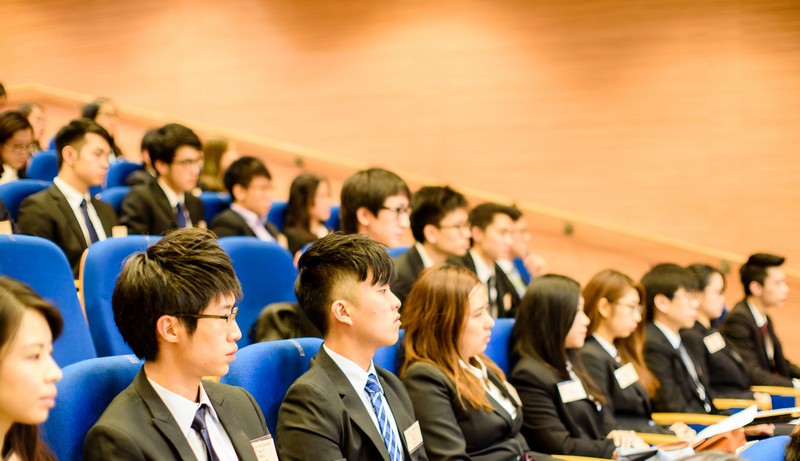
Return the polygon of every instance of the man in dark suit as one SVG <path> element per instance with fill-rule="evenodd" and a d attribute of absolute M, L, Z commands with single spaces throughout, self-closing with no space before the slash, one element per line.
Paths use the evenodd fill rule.
<path fill-rule="evenodd" d="M 342 186 L 340 215 L 342 231 L 346 233 L 358 233 L 366 235 L 372 239 L 389 247 L 396 247 L 401 245 L 408 229 L 410 212 L 409 203 L 411 194 L 404 180 L 394 173 L 381 168 L 370 168 L 351 175 Z"/>
<path fill-rule="evenodd" d="M 288 243 L 285 237 L 276 226 L 266 221 L 272 202 L 272 180 L 271 175 L 265 164 L 258 158 L 247 156 L 238 159 L 232 163 L 224 173 L 223 180 L 233 200 L 230 208 L 220 213 L 212 220 L 210 228 L 218 237 L 233 236 L 248 236 L 255 237 L 261 240 L 276 242 L 288 249 Z"/>
<path fill-rule="evenodd" d="M 62 128 L 56 135 L 56 146 L 59 171 L 52 186 L 25 199 L 20 206 L 18 225 L 21 233 L 43 237 L 56 243 L 64 252 L 73 269 L 74 278 L 78 279 L 80 262 L 83 252 L 93 243 L 111 236 L 113 227 L 118 222 L 112 206 L 90 196 L 89 187 L 103 184 L 109 167 L 110 136 L 102 127 L 87 119 L 77 119 Z"/>
<path fill-rule="evenodd" d="M 277 427 L 278 450 L 282 461 L 321 460 L 378 461 L 426 460 L 419 423 L 415 419 L 412 403 L 401 381 L 391 373 L 373 364 L 372 359 L 377 348 L 392 345 L 397 341 L 400 326 L 399 301 L 388 287 L 395 276 L 394 264 L 383 246 L 363 235 L 334 233 L 318 240 L 299 258 L 299 272 L 296 289 L 299 305 L 323 334 L 325 342 L 311 364 L 310 369 L 291 386 L 280 408 Z"/>
<path fill-rule="evenodd" d="M 131 234 L 159 235 L 171 229 L 190 227 L 205 227 L 204 207 L 201 201 L 190 193 L 196 186 L 203 163 L 202 143 L 192 130 L 184 126 L 176 124 L 168 124 L 158 129 L 148 147 L 151 160 L 158 175 L 155 181 L 134 187 L 123 201 L 120 217 L 120 223 L 126 226 Z"/>
<path fill-rule="evenodd" d="M 132 255 L 125 264 L 115 287 L 112 303 L 116 323 L 123 337 L 137 356 L 144 359 L 144 365 L 132 384 L 114 399 L 86 437 L 84 453 L 87 460 L 140 460 L 235 459 L 256 461 L 256 449 L 275 450 L 262 413 L 251 395 L 241 388 L 201 380 L 205 376 L 221 376 L 227 373 L 236 351 L 241 332 L 235 321 L 237 310 L 233 303 L 242 293 L 229 257 L 223 252 L 210 232 L 198 229 L 185 229 L 172 231 L 145 252 Z"/>
<path fill-rule="evenodd" d="M 520 299 L 519 294 L 506 274 L 496 262 L 501 259 L 509 259 L 511 252 L 513 223 L 512 216 L 513 212 L 510 207 L 496 203 L 489 202 L 478 205 L 469 212 L 469 219 L 471 227 L 472 247 L 466 255 L 460 258 L 451 258 L 450 262 L 463 265 L 473 271 L 487 288 L 489 293 L 490 311 L 495 318 L 507 317 L 514 318 Z"/>
<path fill-rule="evenodd" d="M 470 228 L 467 201 L 463 195 L 447 186 L 425 186 L 414 193 L 411 200 L 410 224 L 415 243 L 408 251 L 397 257 L 396 262 L 398 277 L 391 287 L 393 292 L 403 303 L 422 269 L 443 263 L 450 257 L 463 257 L 469 249 Z"/>
<path fill-rule="evenodd" d="M 134 187 L 139 185 L 146 184 L 156 181 L 157 173 L 153 167 L 150 155 L 151 146 L 153 142 L 157 141 L 159 132 L 155 129 L 149 129 L 144 135 L 141 142 L 141 153 L 143 169 L 132 171 L 125 180 L 127 186 Z"/>
<path fill-rule="evenodd" d="M 750 256 L 748 260 L 739 270 L 746 298 L 739 302 L 725 318 L 721 331 L 726 339 L 741 356 L 752 385 L 767 385 L 800 387 L 800 368 L 786 359 L 768 313 L 770 309 L 782 306 L 788 297 L 789 289 L 784 271 L 780 268 L 786 260 L 782 257 L 764 253 L 759 253 Z"/>

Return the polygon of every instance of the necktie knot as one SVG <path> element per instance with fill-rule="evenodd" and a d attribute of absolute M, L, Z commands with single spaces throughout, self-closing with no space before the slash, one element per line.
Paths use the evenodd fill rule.
<path fill-rule="evenodd" d="M 376 376 L 374 374 L 370 373 L 366 384 L 365 389 L 370 396 L 370 397 L 374 397 L 375 394 L 382 394 L 382 390 Z"/>

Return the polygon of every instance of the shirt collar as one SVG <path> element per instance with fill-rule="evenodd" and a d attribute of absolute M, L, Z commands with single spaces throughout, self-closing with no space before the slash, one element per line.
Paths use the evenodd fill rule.
<path fill-rule="evenodd" d="M 674 349 L 678 349 L 681 344 L 681 339 L 679 334 L 677 334 L 668 328 L 663 324 L 657 321 L 653 321 L 654 325 L 661 331 L 673 347 Z"/>
<path fill-rule="evenodd" d="M 374 363 L 370 360 L 370 365 L 367 371 L 364 370 L 358 365 L 349 359 L 333 351 L 323 343 L 323 347 L 331 358 L 345 375 L 355 390 L 360 392 L 364 390 L 366 386 L 369 374 L 377 374 L 374 367 Z"/>
<path fill-rule="evenodd" d="M 600 336 L 596 334 L 591 335 L 605 351 L 612 357 L 617 358 L 618 354 L 617 348 L 611 343 L 610 343 Z"/>
<path fill-rule="evenodd" d="M 433 262 L 424 247 L 420 242 L 414 242 L 414 248 L 416 249 L 425 268 L 433 267 Z"/>
<path fill-rule="evenodd" d="M 3 176 L 6 181 L 9 181 L 19 179 L 18 172 L 18 170 L 14 168 L 9 165 L 4 163 L 3 166 Z"/>
<path fill-rule="evenodd" d="M 466 370 L 475 376 L 483 382 L 488 379 L 488 371 L 485 365 L 478 355 L 473 357 L 478 366 L 473 365 L 470 360 L 470 363 L 468 363 L 459 358 L 459 365 Z"/>
<path fill-rule="evenodd" d="M 263 227 L 266 221 L 265 217 L 260 217 L 254 212 L 237 203 L 232 203 L 230 206 L 231 209 L 243 217 L 248 224 L 252 227 L 260 226 Z"/>
<path fill-rule="evenodd" d="M 201 404 L 206 404 L 208 413 L 215 419 L 217 419 L 215 411 L 208 396 L 201 383 L 199 386 L 199 402 L 195 402 L 169 390 L 148 378 L 148 381 L 167 407 L 184 435 L 193 432 L 191 426 L 197 411 Z"/>
<path fill-rule="evenodd" d="M 173 190 L 160 178 L 160 177 L 156 179 L 158 184 L 164 192 L 167 198 L 171 208 L 175 208 L 179 202 L 182 206 L 185 202 L 185 193 L 178 194 Z"/>
<path fill-rule="evenodd" d="M 747 300 L 747 305 L 750 311 L 753 316 L 757 326 L 760 328 L 767 323 L 767 318 L 756 308 Z"/>
<path fill-rule="evenodd" d="M 485 284 L 489 279 L 491 277 L 495 275 L 494 264 L 490 267 L 482 258 L 478 253 L 473 250 L 470 250 L 469 253 L 472 258 L 475 265 L 476 270 L 476 274 L 481 282 Z"/>
<path fill-rule="evenodd" d="M 88 193 L 83 194 L 59 177 L 55 177 L 53 182 L 63 194 L 72 208 L 79 208 L 83 200 L 87 200 L 87 205 L 92 200 Z"/>

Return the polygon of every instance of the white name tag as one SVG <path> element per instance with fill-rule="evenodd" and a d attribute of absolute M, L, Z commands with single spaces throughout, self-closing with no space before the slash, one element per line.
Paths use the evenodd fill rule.
<path fill-rule="evenodd" d="M 423 443 L 423 439 L 420 427 L 418 421 L 415 421 L 409 428 L 404 431 L 404 436 L 406 441 L 406 445 L 409 449 L 409 453 L 414 453 Z"/>
<path fill-rule="evenodd" d="M 257 461 L 279 461 L 274 441 L 274 440 L 270 434 L 250 441 L 252 447 L 256 455 Z"/>
<path fill-rule="evenodd" d="M 621 389 L 625 389 L 640 380 L 637 371 L 632 363 L 629 363 L 613 371 L 617 382 Z"/>
<path fill-rule="evenodd" d="M 716 332 L 703 338 L 705 344 L 709 353 L 713 354 L 726 347 L 726 343 L 722 336 L 719 332 Z"/>
<path fill-rule="evenodd" d="M 588 398 L 586 392 L 580 380 L 571 380 L 558 383 L 558 390 L 563 403 L 568 403 Z"/>

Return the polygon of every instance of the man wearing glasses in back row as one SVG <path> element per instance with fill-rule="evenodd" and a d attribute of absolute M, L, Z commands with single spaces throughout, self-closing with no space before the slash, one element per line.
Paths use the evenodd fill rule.
<path fill-rule="evenodd" d="M 257 460 L 256 450 L 274 450 L 263 415 L 253 397 L 242 388 L 201 380 L 203 376 L 221 376 L 226 374 L 237 350 L 236 341 L 242 337 L 236 321 L 235 299 L 241 296 L 241 288 L 228 256 L 220 249 L 212 232 L 198 229 L 184 229 L 171 232 L 145 252 L 136 254 L 128 259 L 117 282 L 112 299 L 115 321 L 123 337 L 137 356 L 144 359 L 144 365 L 130 386 L 114 399 L 86 437 L 84 455 L 88 461 L 99 460 Z"/>

